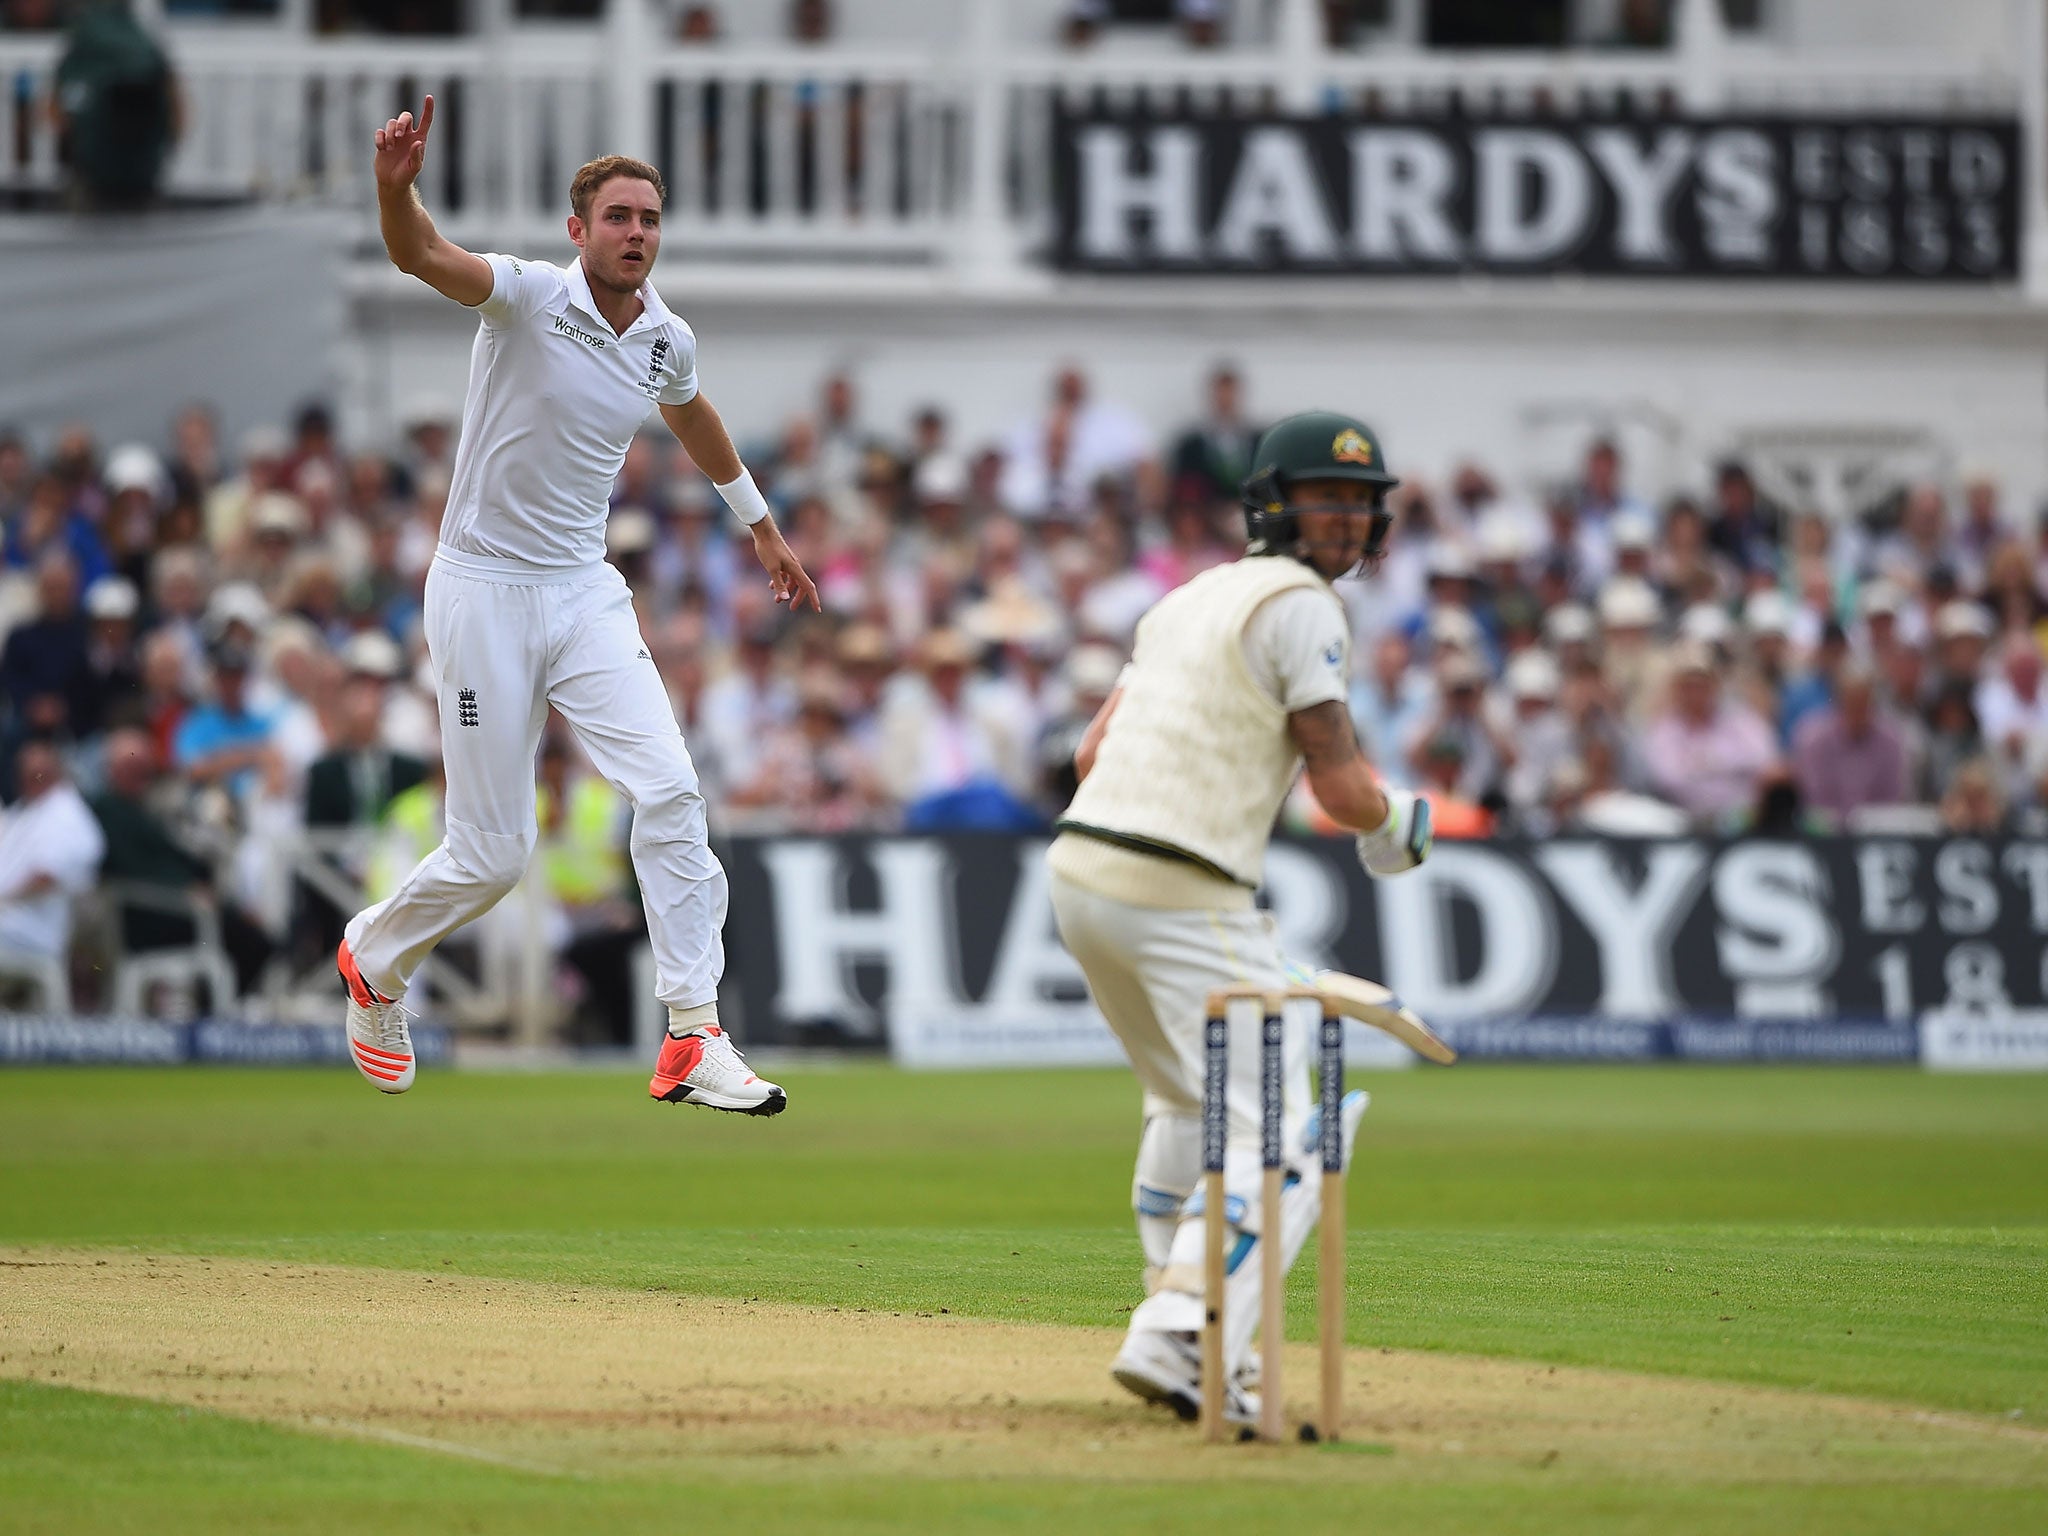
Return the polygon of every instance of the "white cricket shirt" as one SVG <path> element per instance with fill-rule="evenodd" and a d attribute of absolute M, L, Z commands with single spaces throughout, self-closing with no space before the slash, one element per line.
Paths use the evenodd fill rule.
<path fill-rule="evenodd" d="M 670 312 L 648 282 L 638 291 L 645 311 L 620 335 L 598 314 L 580 261 L 566 268 L 499 254 L 487 254 L 495 280 L 490 298 L 475 307 L 480 319 L 440 541 L 455 551 L 554 569 L 586 566 L 603 560 L 610 493 L 630 443 L 656 404 L 685 404 L 697 394 L 695 337 L 689 326 Z"/>

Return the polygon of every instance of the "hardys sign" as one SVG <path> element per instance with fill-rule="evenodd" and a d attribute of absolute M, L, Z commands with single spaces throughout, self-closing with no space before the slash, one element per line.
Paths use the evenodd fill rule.
<path fill-rule="evenodd" d="M 2019 269 L 2021 153 L 2017 122 L 2007 119 L 1806 119 L 1758 118 L 1475 121 L 1178 117 L 1100 113 L 1059 118 L 1054 127 L 1057 200 L 1054 265 L 1105 273 L 1581 273 L 1609 275 L 1983 282 L 2014 280 Z"/>
<path fill-rule="evenodd" d="M 1296 961 L 1381 979 L 1469 1054 L 1481 1056 L 1918 1059 L 1923 1019 L 1939 1019 L 1944 1060 L 1968 1066 L 1972 1050 L 2020 1065 L 2048 1008 L 2048 843 L 1980 840 L 1626 841 L 1567 839 L 1544 843 L 1441 843 L 1421 870 L 1383 883 L 1366 878 L 1345 841 L 1282 841 L 1270 851 L 1266 897 L 1283 950 Z M 776 1043 L 890 1041 L 901 1058 L 928 1065 L 1119 1060 L 1053 927 L 1041 839 L 740 839 L 722 849 L 732 880 L 728 996 L 748 1040 Z"/>

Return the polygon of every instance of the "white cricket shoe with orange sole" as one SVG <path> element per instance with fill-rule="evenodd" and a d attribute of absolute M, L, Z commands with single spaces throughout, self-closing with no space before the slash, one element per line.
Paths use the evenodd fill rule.
<path fill-rule="evenodd" d="M 689 1104 L 757 1116 L 773 1116 L 788 1107 L 784 1089 L 755 1075 L 719 1026 L 711 1025 L 683 1037 L 666 1037 L 648 1090 L 657 1101 Z"/>
<path fill-rule="evenodd" d="M 345 938 L 337 950 L 337 967 L 347 991 L 346 1026 L 351 1057 L 360 1073 L 374 1086 L 386 1094 L 405 1093 L 413 1084 L 417 1070 L 405 1007 L 397 1001 L 382 996 L 364 980 Z"/>

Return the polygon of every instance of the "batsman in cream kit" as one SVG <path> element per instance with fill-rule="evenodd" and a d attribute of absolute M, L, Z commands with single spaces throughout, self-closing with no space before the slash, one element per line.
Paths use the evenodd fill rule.
<path fill-rule="evenodd" d="M 1134 1312 L 1112 1372 L 1128 1390 L 1194 1418 L 1205 1392 L 1198 1339 L 1204 1320 L 1202 1120 L 1205 1021 L 1210 993 L 1243 987 L 1284 989 L 1305 977 L 1279 950 L 1272 921 L 1254 905 L 1274 819 L 1303 767 L 1322 808 L 1356 833 L 1360 860 L 1374 876 L 1398 875 L 1424 861 L 1432 843 L 1428 802 L 1382 786 L 1361 750 L 1348 710 L 1350 633 L 1333 580 L 1379 563 L 1392 522 L 1384 497 L 1395 484 L 1370 428 L 1348 416 L 1315 411 L 1283 419 L 1261 438 L 1245 488 L 1249 541 L 1246 557 L 1203 573 L 1163 598 L 1138 624 L 1132 660 L 1083 737 L 1075 762 L 1081 781 L 1048 855 L 1057 927 L 1139 1076 L 1144 1114 L 1132 1192 L 1149 1296 Z M 1224 1311 L 1224 1416 L 1247 1425 L 1258 1421 L 1259 1243 L 1279 1242 L 1284 1273 L 1317 1220 L 1318 1125 L 1311 1116 L 1308 1027 L 1296 1020 L 1287 1031 L 1282 1059 L 1282 1141 L 1298 1160 L 1284 1183 L 1280 1233 L 1261 1232 L 1261 1079 L 1256 1031 L 1240 1030 L 1230 1040 L 1224 1098 L 1228 1276 Z M 1352 1093 L 1342 1104 L 1347 1162 L 1366 1098 Z M 1333 996 L 1370 987 L 1352 977 L 1323 978 Z"/>
<path fill-rule="evenodd" d="M 569 267 L 463 250 L 440 237 L 414 190 L 434 113 L 430 96 L 417 119 L 405 112 L 376 133 L 375 168 L 382 234 L 393 263 L 480 316 L 441 540 L 426 580 L 423 624 L 438 683 L 446 789 L 445 839 L 388 896 L 352 918 L 338 952 L 352 1056 L 364 1077 L 389 1094 L 411 1087 L 415 1066 L 403 995 L 420 962 L 445 936 L 485 912 L 519 883 L 537 841 L 535 754 L 550 706 L 567 721 L 599 771 L 633 806 L 630 852 L 645 903 L 658 997 L 668 1008 L 668 1031 L 649 1091 L 657 1099 L 764 1116 L 786 1107 L 783 1089 L 754 1075 L 719 1026 L 716 1003 L 727 902 L 726 875 L 708 847 L 706 806 L 663 681 L 644 643 L 624 578 L 603 559 L 610 493 L 632 438 L 655 409 L 744 524 L 778 601 L 818 607 L 817 591 L 784 540 L 697 379 L 694 333 L 664 305 L 648 278 L 659 247 L 664 186 L 654 167 L 617 155 L 585 164 L 572 181 L 568 235 L 581 254 Z"/>

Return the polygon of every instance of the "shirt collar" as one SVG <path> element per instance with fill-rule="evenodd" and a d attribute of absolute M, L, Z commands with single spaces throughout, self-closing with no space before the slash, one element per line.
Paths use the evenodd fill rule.
<path fill-rule="evenodd" d="M 586 314 L 604 324 L 609 333 L 610 327 L 596 306 L 580 256 L 568 268 L 566 279 L 571 302 L 584 310 Z M 639 288 L 638 295 L 643 304 L 643 312 L 622 335 L 630 335 L 643 326 L 664 325 L 674 318 L 653 287 L 650 280 L 645 280 Z"/>

